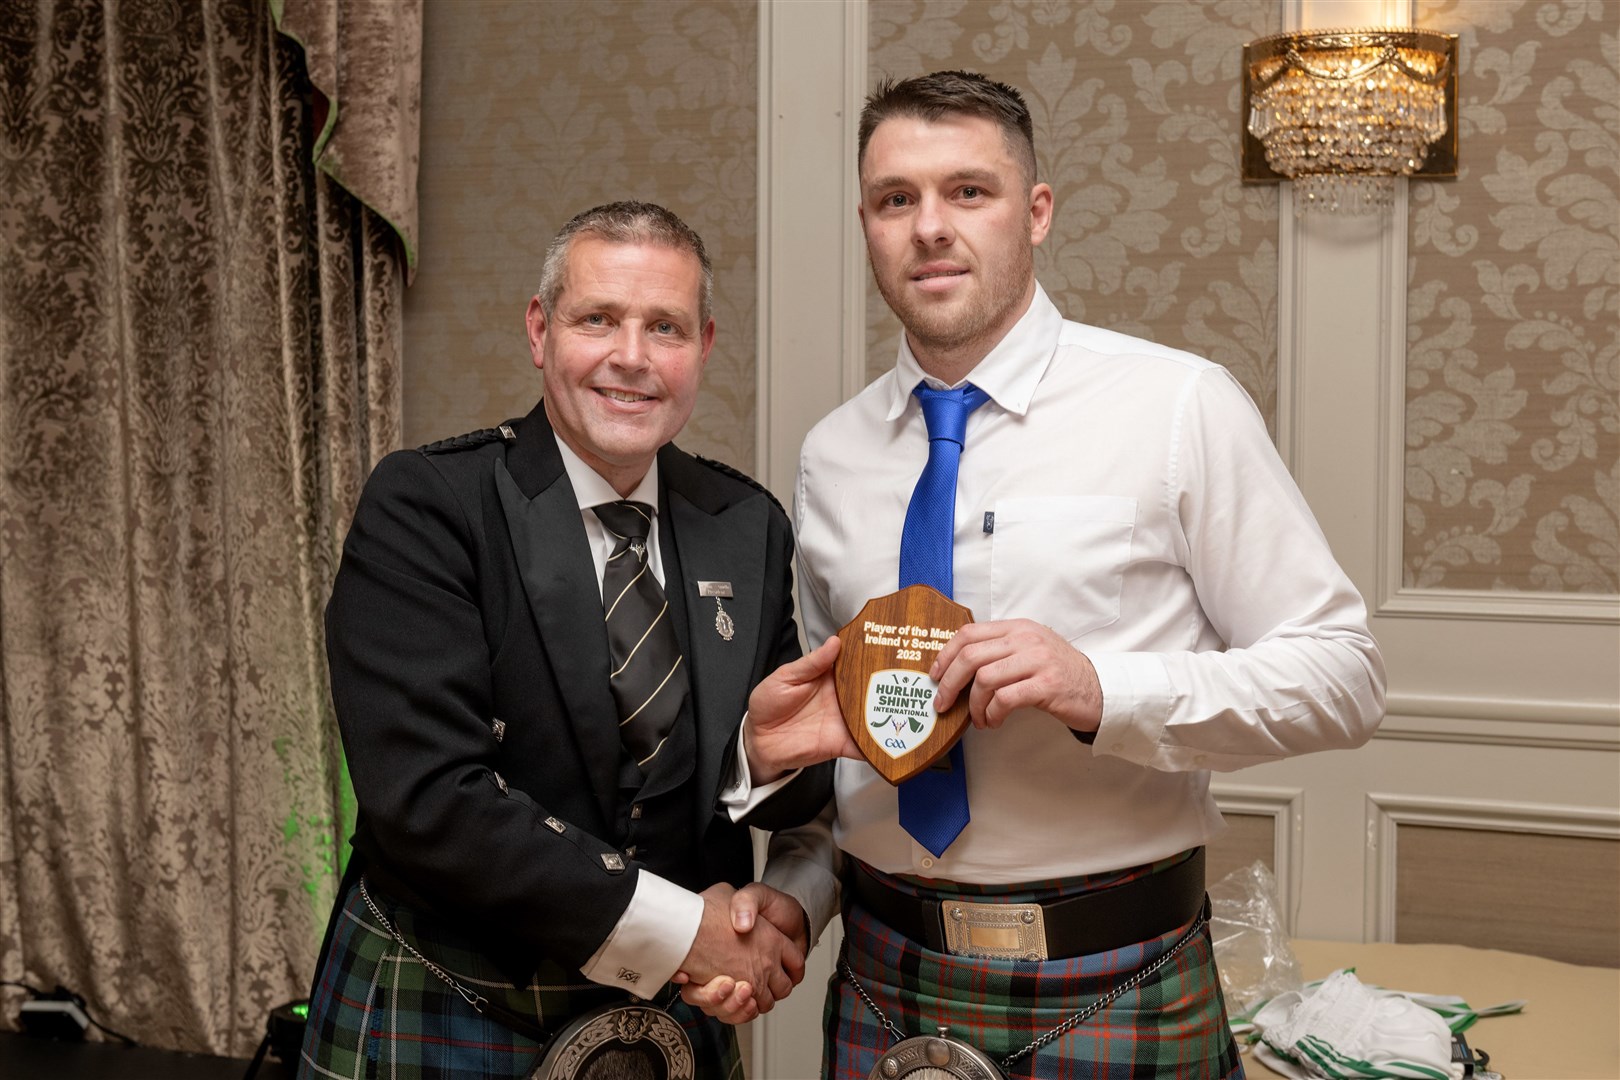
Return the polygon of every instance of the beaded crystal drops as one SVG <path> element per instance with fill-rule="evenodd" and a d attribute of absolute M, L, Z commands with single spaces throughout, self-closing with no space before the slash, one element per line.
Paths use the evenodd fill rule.
<path fill-rule="evenodd" d="M 1454 36 L 1418 30 L 1330 30 L 1272 35 L 1252 43 L 1245 50 L 1249 92 L 1248 131 L 1263 144 L 1266 162 L 1275 172 L 1295 182 L 1297 195 L 1307 208 L 1373 213 L 1392 204 L 1395 176 L 1410 176 L 1422 167 L 1431 144 L 1448 132 L 1446 86 L 1455 62 Z"/>

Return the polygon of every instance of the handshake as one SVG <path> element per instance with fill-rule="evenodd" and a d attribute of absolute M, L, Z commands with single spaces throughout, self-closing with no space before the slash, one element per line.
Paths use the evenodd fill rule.
<path fill-rule="evenodd" d="M 704 915 L 696 938 L 673 981 L 681 985 L 684 1001 L 729 1024 L 743 1023 L 769 1011 L 803 979 L 805 957 L 810 947 L 807 915 L 797 900 L 760 882 L 737 890 L 722 882 L 703 891 Z M 840 757 L 862 760 L 843 722 L 831 674 L 841 642 L 835 635 L 810 653 L 777 669 L 752 690 L 742 740 L 754 785 L 768 783 L 795 769 Z"/>
<path fill-rule="evenodd" d="M 769 1011 L 803 979 L 805 957 L 810 946 L 807 916 L 798 901 L 760 882 L 737 890 L 722 882 L 703 891 L 704 913 L 697 936 L 673 982 L 681 984 L 684 1001 L 729 1024 L 743 1023 Z M 768 783 L 791 770 L 840 756 L 860 758 L 841 717 L 831 673 L 841 643 L 833 636 L 813 652 L 781 667 L 752 690 L 742 740 L 754 784 Z"/>
<path fill-rule="evenodd" d="M 739 890 L 721 882 L 703 891 L 704 911 L 698 934 L 673 982 L 682 985 L 682 999 L 726 1023 L 741 1024 L 769 1011 L 803 979 L 809 943 L 807 918 L 798 901 L 762 883 L 752 883 Z"/>

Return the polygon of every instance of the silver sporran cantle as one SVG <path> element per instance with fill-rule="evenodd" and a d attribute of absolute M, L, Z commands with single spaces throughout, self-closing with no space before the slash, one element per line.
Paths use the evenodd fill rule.
<path fill-rule="evenodd" d="M 528 1080 L 693 1080 L 695 1068 L 693 1047 L 684 1030 L 668 1013 L 658 1007 L 637 1002 L 604 1006 L 581 1015 L 561 1030 L 547 1045 Z"/>
<path fill-rule="evenodd" d="M 912 1037 L 901 1040 L 882 1055 L 869 1076 L 869 1080 L 1004 1080 L 1005 1075 L 993 1061 L 971 1046 L 949 1037 L 947 1028 L 941 1027 L 937 1035 Z"/>

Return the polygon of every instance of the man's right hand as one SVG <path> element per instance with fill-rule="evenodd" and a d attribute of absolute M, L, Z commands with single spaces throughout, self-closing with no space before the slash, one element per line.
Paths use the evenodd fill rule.
<path fill-rule="evenodd" d="M 693 1004 L 718 1003 L 713 1014 L 730 1023 L 740 1023 L 771 1010 L 779 999 L 785 998 L 804 976 L 805 926 L 803 912 L 795 901 L 763 886 L 750 885 L 741 894 L 722 882 L 703 891 L 704 910 L 698 933 L 677 975 L 676 982 L 691 982 L 682 992 Z M 777 919 L 790 925 L 789 934 L 776 924 Z M 703 999 L 695 1000 L 701 989 Z"/>
<path fill-rule="evenodd" d="M 775 670 L 752 690 L 742 737 L 753 785 L 764 785 L 792 770 L 840 757 L 863 760 L 844 722 L 831 673 L 842 643 L 834 635 L 812 652 Z"/>
<path fill-rule="evenodd" d="M 802 958 L 809 952 L 809 924 L 804 910 L 795 899 L 762 883 L 751 883 L 730 897 L 730 914 L 733 928 L 739 935 L 751 932 L 762 922 L 773 927 L 790 941 Z M 755 1004 L 752 986 L 722 974 L 706 983 L 691 982 L 682 987 L 682 997 L 687 1003 L 728 1024 L 739 1024 L 752 1019 L 770 1007 L 760 1008 Z M 802 964 L 799 976 L 794 978 L 795 985 L 802 977 Z M 676 982 L 686 981 L 677 976 Z"/>

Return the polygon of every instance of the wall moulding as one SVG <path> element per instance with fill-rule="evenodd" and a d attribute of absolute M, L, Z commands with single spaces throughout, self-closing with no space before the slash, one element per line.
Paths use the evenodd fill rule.
<path fill-rule="evenodd" d="M 1454 799 L 1369 792 L 1366 798 L 1366 893 L 1364 902 L 1366 939 L 1370 941 L 1394 941 L 1396 905 L 1396 831 L 1402 824 L 1475 830 L 1567 836 L 1620 841 L 1620 810 L 1517 802 Z"/>
<path fill-rule="evenodd" d="M 1386 552 L 1380 564 L 1380 600 L 1374 614 L 1381 616 L 1613 625 L 1620 625 L 1620 594 L 1567 594 L 1485 590 L 1407 589 L 1393 584 L 1393 571 L 1401 562 L 1400 536 L 1397 531 L 1393 538 L 1395 550 Z M 1390 510 L 1392 520 L 1399 520 L 1399 505 Z M 1394 494 L 1397 504 L 1401 494 L 1397 489 Z M 1397 421 L 1404 423 L 1404 409 Z"/>
<path fill-rule="evenodd" d="M 861 388 L 864 369 L 864 247 L 855 212 L 855 126 L 865 90 L 869 12 L 866 0 L 845 0 L 842 4 L 768 3 L 759 5 L 758 312 L 759 387 L 756 476 L 790 503 L 802 437 L 816 421 Z M 832 972 L 841 935 L 836 917 L 807 962 L 806 982 L 801 991 L 746 1029 L 752 1076 L 792 1076 L 803 1072 L 803 1062 L 820 1060 L 820 995 L 803 990 L 823 985 Z M 756 833 L 756 865 L 763 865 L 763 834 Z"/>
<path fill-rule="evenodd" d="M 1302 891 L 1304 828 L 1304 793 L 1302 788 L 1211 783 L 1211 794 L 1222 813 L 1273 817 L 1273 867 L 1279 893 L 1278 899 L 1287 933 L 1295 934 Z"/>
<path fill-rule="evenodd" d="M 755 475 L 787 503 L 791 494 L 802 437 L 817 420 L 860 389 L 864 362 L 864 246 L 856 215 L 855 133 L 865 88 L 867 4 L 862 0 L 838 4 L 766 4 L 759 6 L 758 68 L 759 72 L 757 205 L 758 385 Z"/>
<path fill-rule="evenodd" d="M 1620 709 L 1610 703 L 1561 700 L 1533 700 L 1393 693 L 1386 700 L 1386 715 L 1375 738 L 1386 739 L 1620 752 Z"/>

